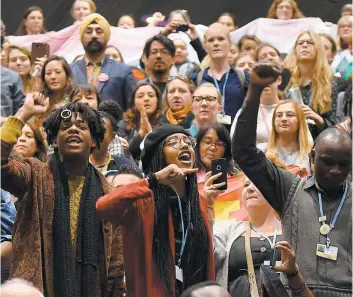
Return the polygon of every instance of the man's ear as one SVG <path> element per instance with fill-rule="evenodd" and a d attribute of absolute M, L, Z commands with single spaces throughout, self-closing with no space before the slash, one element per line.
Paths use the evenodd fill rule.
<path fill-rule="evenodd" d="M 57 148 L 58 147 L 57 143 L 57 139 L 55 139 L 52 145 L 53 148 Z"/>
<path fill-rule="evenodd" d="M 94 141 L 92 141 L 91 149 L 93 149 L 97 147 L 96 142 Z"/>

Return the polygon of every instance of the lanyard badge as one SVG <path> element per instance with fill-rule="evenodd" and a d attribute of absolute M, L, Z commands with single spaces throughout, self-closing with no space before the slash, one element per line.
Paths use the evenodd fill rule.
<path fill-rule="evenodd" d="M 317 244 L 316 255 L 320 257 L 332 260 L 337 260 L 338 251 L 338 247 L 331 246 L 331 242 L 330 235 L 334 228 L 337 220 L 347 196 L 348 187 L 346 183 L 344 193 L 341 199 L 340 203 L 333 219 L 331 223 L 329 224 L 326 223 L 327 218 L 323 212 L 323 208 L 321 192 L 319 190 L 318 194 L 320 213 L 319 222 L 323 225 L 321 225 L 319 230 L 321 235 L 326 236 L 326 245 L 321 244 Z"/>

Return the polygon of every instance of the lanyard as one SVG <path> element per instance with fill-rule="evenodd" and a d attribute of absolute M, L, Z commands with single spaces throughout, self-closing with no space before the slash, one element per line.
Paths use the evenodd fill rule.
<path fill-rule="evenodd" d="M 183 214 L 182 210 L 181 199 L 178 193 L 176 192 L 177 195 L 179 208 L 181 220 L 182 236 L 182 240 L 180 252 L 179 257 L 178 265 L 180 266 L 181 260 L 185 247 L 188 235 L 189 225 L 185 233 L 184 224 Z M 190 207 L 190 203 L 189 202 L 188 211 L 188 216 L 189 216 L 188 220 L 188 224 L 190 223 L 191 213 Z"/>
<path fill-rule="evenodd" d="M 335 225 L 336 222 L 341 211 L 345 200 L 347 196 L 348 187 L 346 183 L 344 192 L 342 198 L 335 215 L 329 226 L 330 228 L 330 229 L 327 235 L 327 245 L 329 246 L 331 241 L 329 237 L 332 230 L 334 229 Z M 318 193 L 319 202 L 320 214 L 319 222 L 323 222 L 323 224 L 325 224 L 326 218 L 326 216 L 324 216 L 323 209 L 321 192 L 320 190 Z"/>
<path fill-rule="evenodd" d="M 257 230 L 256 228 L 251 225 L 251 229 L 257 233 L 258 234 L 265 238 L 269 243 L 271 247 L 272 251 L 275 247 L 277 234 L 279 226 L 279 220 L 278 222 L 277 220 L 276 225 L 273 237 L 273 239 L 272 243 L 268 236 L 264 235 L 261 231 Z"/>
<path fill-rule="evenodd" d="M 225 111 L 224 113 L 225 103 L 225 91 L 227 83 L 229 76 L 229 74 L 230 70 L 227 71 L 225 79 L 223 86 L 223 93 L 221 90 L 219 86 L 218 82 L 214 76 L 212 70 L 211 71 L 212 77 L 214 81 L 214 83 L 217 88 L 221 94 L 222 98 L 222 112 L 224 115 Z"/>
<path fill-rule="evenodd" d="M 260 110 L 262 118 L 266 128 L 268 135 L 268 139 L 266 140 L 269 140 L 270 136 L 270 131 L 271 131 L 267 122 L 267 120 L 262 106 L 260 104 Z"/>

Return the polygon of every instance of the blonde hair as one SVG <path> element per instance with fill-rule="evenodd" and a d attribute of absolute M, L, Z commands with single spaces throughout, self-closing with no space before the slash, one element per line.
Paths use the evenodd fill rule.
<path fill-rule="evenodd" d="M 339 35 L 339 30 L 341 25 L 345 24 L 350 23 L 352 27 L 353 20 L 353 16 L 349 15 L 344 15 L 346 16 L 342 16 L 337 23 L 337 37 L 338 35 L 337 44 L 337 50 L 339 51 L 347 48 L 347 44 L 343 41 Z"/>
<path fill-rule="evenodd" d="M 229 41 L 229 42 L 233 42 L 231 40 L 231 36 L 230 32 L 225 26 L 221 24 L 216 22 L 216 23 L 211 24 L 205 32 L 204 35 L 204 45 L 206 42 L 207 38 L 207 34 L 210 29 L 215 28 L 219 28 L 223 30 L 226 35 L 226 36 Z"/>
<path fill-rule="evenodd" d="M 279 106 L 286 104 L 292 104 L 295 110 L 296 116 L 298 120 L 297 142 L 299 149 L 297 156 L 302 160 L 308 157 L 309 152 L 310 153 L 312 146 L 309 140 L 308 130 L 306 121 L 304 113 L 299 103 L 292 100 L 281 100 L 276 107 L 273 114 L 272 121 L 272 130 L 270 134 L 266 154 L 270 159 L 274 159 L 278 158 L 278 140 L 279 136 L 276 130 L 275 123 L 276 116 L 276 112 Z"/>
<path fill-rule="evenodd" d="M 268 12 L 267 18 L 273 19 L 277 19 L 277 12 L 276 14 L 277 7 L 280 3 L 284 1 L 285 0 L 274 0 L 269 9 Z M 303 18 L 305 17 L 301 11 L 300 10 L 296 1 L 292 0 L 290 0 L 293 13 L 292 19 L 296 19 Z"/>
<path fill-rule="evenodd" d="M 199 85 L 196 89 L 194 93 L 198 90 L 202 88 L 212 88 L 216 90 L 217 94 L 217 99 L 220 104 L 222 104 L 222 96 L 220 92 L 212 83 L 206 82 L 207 83 L 203 83 Z"/>
<path fill-rule="evenodd" d="M 211 59 L 209 55 L 206 55 L 202 61 L 200 65 L 201 70 L 205 70 L 206 68 L 210 67 Z"/>
<path fill-rule="evenodd" d="M 323 46 L 319 35 L 311 31 L 305 31 L 299 35 L 291 52 L 287 57 L 284 62 L 284 66 L 290 70 L 292 74 L 290 81 L 287 87 L 287 89 L 301 86 L 301 76 L 300 71 L 298 65 L 298 60 L 296 56 L 296 49 L 299 38 L 304 34 L 308 34 L 314 42 L 314 46 L 317 50 L 317 54 L 315 63 L 314 67 L 312 71 L 311 79 L 312 87 L 312 99 L 313 97 L 312 106 L 313 110 L 319 114 L 323 114 L 327 112 L 331 109 L 332 105 L 332 101 L 331 97 L 332 91 L 332 87 L 331 85 L 333 77 L 332 71 L 330 67 L 326 58 Z"/>
<path fill-rule="evenodd" d="M 96 11 L 96 6 L 94 2 L 95 1 L 89 0 L 77 0 L 73 1 L 72 9 L 73 11 L 73 7 L 75 3 L 80 1 L 88 3 L 90 7 L 91 13 L 95 13 Z"/>

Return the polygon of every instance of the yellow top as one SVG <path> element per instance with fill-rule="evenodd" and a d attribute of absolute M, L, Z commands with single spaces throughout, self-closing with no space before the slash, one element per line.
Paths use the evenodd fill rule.
<path fill-rule="evenodd" d="M 17 139 L 21 136 L 22 130 L 24 126 L 24 122 L 17 118 L 12 116 L 10 116 L 3 125 L 0 129 L 0 134 L 1 140 L 9 144 L 15 145 L 17 143 Z"/>
<path fill-rule="evenodd" d="M 70 230 L 72 245 L 75 251 L 76 246 L 78 222 L 80 210 L 80 203 L 82 190 L 84 186 L 85 177 L 81 176 L 79 176 L 74 179 L 70 179 L 68 182 L 69 187 L 70 205 Z"/>

